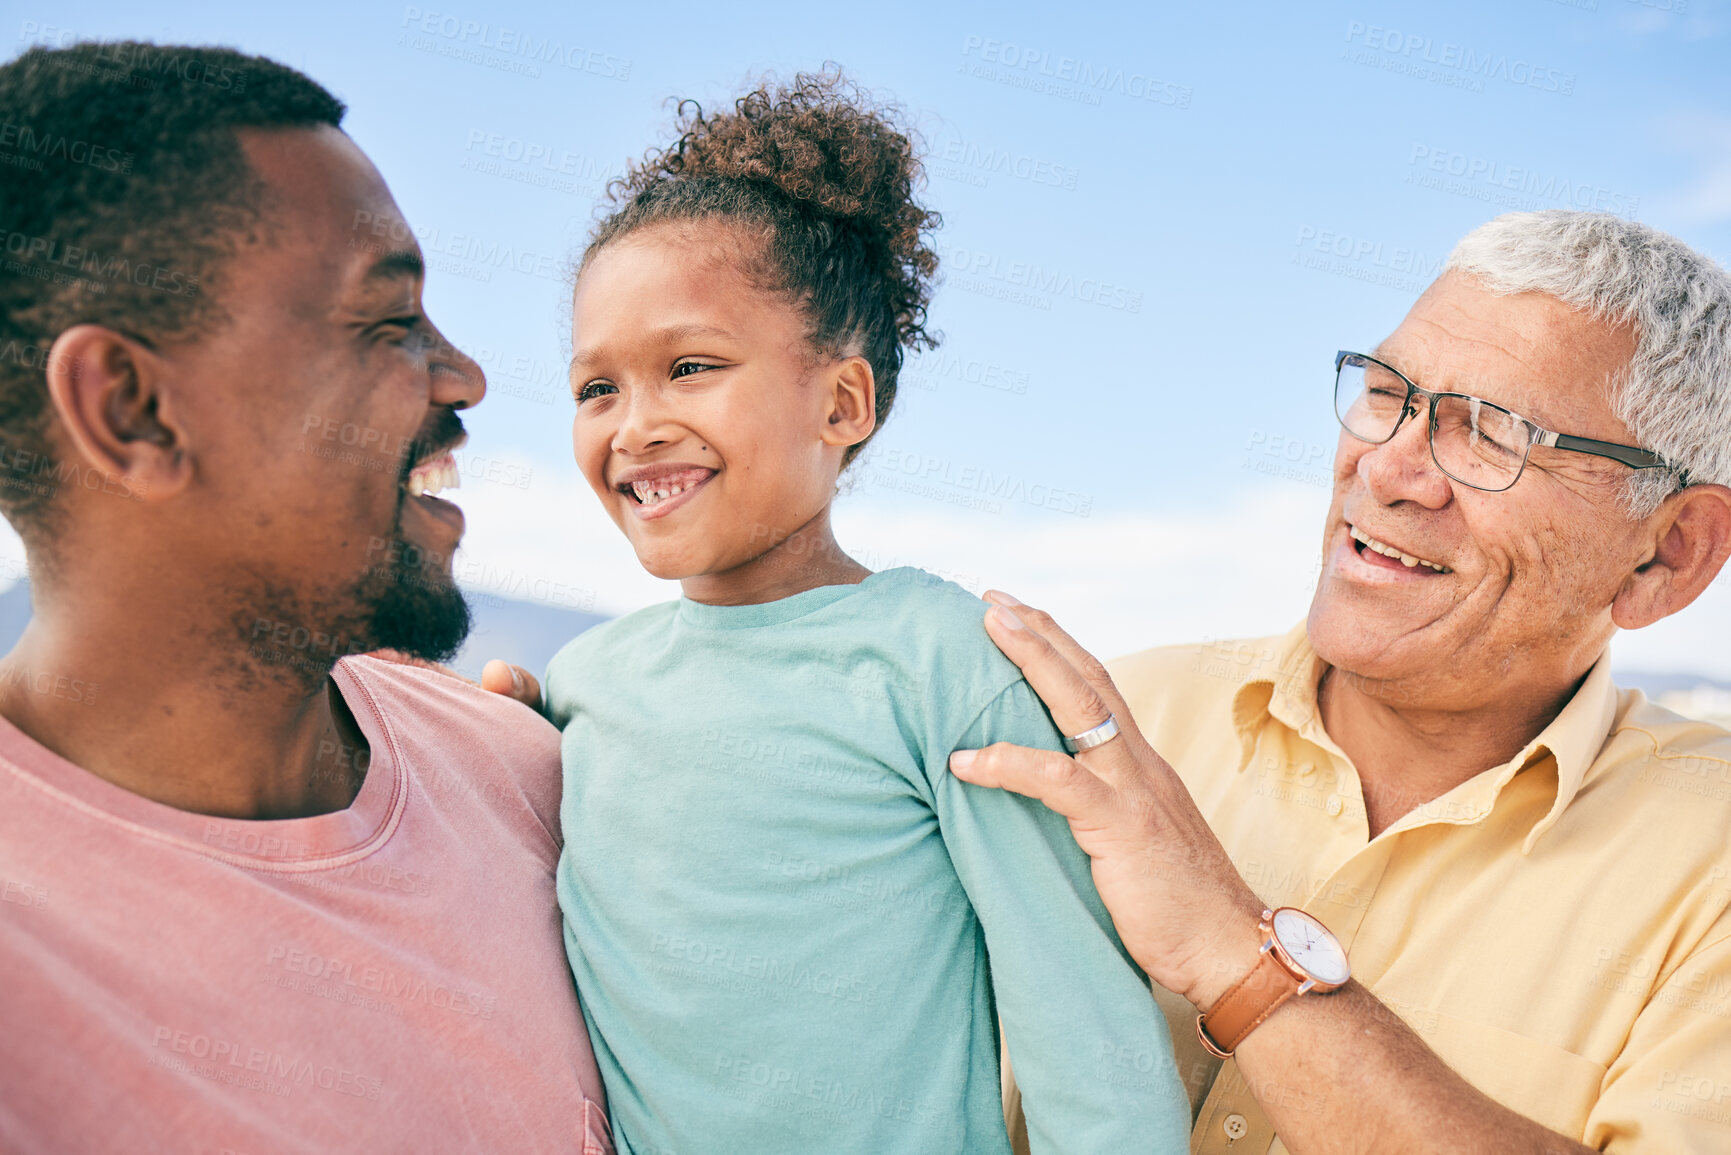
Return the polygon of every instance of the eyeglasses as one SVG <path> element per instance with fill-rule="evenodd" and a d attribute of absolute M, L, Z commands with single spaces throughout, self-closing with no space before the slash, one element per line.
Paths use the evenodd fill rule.
<path fill-rule="evenodd" d="M 1441 472 L 1465 485 L 1488 492 L 1506 491 L 1519 479 L 1533 444 L 1613 459 L 1636 469 L 1675 468 L 1654 452 L 1641 448 L 1556 433 L 1497 405 L 1471 395 L 1424 390 L 1387 364 L 1364 354 L 1344 351 L 1336 352 L 1335 410 L 1342 426 L 1355 438 L 1375 445 L 1390 441 L 1407 418 L 1418 411 L 1413 402 L 1416 397 L 1428 406 L 1427 436 L 1432 457 Z M 1679 485 L 1688 483 L 1679 470 Z"/>

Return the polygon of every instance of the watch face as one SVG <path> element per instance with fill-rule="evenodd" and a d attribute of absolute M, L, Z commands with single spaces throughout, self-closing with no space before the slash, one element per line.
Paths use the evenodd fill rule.
<path fill-rule="evenodd" d="M 1275 912 L 1272 922 L 1273 931 L 1280 944 L 1296 963 L 1316 979 L 1324 983 L 1337 985 L 1345 982 L 1351 976 L 1346 954 L 1336 939 L 1320 922 L 1300 910 L 1284 908 Z"/>

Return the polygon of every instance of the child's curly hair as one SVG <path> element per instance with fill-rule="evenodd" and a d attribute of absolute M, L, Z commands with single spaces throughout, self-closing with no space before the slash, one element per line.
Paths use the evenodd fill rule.
<path fill-rule="evenodd" d="M 607 188 L 612 208 L 597 227 L 579 269 L 606 245 L 646 225 L 714 219 L 740 226 L 755 245 L 747 272 L 763 288 L 787 294 L 810 317 L 813 346 L 828 355 L 860 354 L 873 368 L 878 429 L 893 405 L 904 349 L 934 348 L 941 335 L 926 328 L 926 314 L 938 261 L 928 236 L 941 220 L 913 198 L 924 174 L 909 137 L 895 125 L 895 109 L 871 101 L 832 67 L 818 74 L 799 73 L 788 86 L 765 85 L 735 101 L 732 111 L 708 115 L 692 100 L 679 105 L 678 138 L 669 148 L 651 150 Z M 865 442 L 849 447 L 845 465 Z"/>

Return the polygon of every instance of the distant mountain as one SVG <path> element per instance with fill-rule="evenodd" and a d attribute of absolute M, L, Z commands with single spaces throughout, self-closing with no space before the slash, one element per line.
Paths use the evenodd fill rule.
<path fill-rule="evenodd" d="M 459 672 L 476 679 L 487 660 L 498 657 L 523 667 L 540 677 L 553 653 L 578 634 L 607 618 L 603 615 L 587 613 L 531 601 L 504 598 L 493 594 L 468 591 L 474 625 L 467 643 L 450 665 Z M 20 581 L 0 594 L 0 655 L 11 649 L 32 615 L 28 582 Z"/>
<path fill-rule="evenodd" d="M 470 600 L 474 625 L 464 647 L 449 666 L 468 677 L 478 679 L 485 662 L 496 657 L 521 666 L 540 678 L 553 655 L 575 636 L 608 618 L 604 615 L 588 613 L 537 602 L 505 598 L 491 594 L 471 595 Z"/>

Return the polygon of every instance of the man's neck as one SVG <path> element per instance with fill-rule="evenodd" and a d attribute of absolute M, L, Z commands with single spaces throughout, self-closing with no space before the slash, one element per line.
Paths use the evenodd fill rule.
<path fill-rule="evenodd" d="M 1493 703 L 1474 703 L 1458 709 L 1407 706 L 1414 696 L 1386 683 L 1374 683 L 1330 666 L 1317 692 L 1323 728 L 1356 767 L 1363 792 L 1370 837 L 1374 838 L 1401 817 L 1485 771 L 1510 761 L 1559 714 L 1581 684 L 1580 678 L 1562 687 L 1508 693 Z"/>
<path fill-rule="evenodd" d="M 106 621 L 99 607 L 74 615 L 45 614 L 39 611 L 0 668 L 0 712 L 26 735 L 77 766 L 135 794 L 193 813 L 249 820 L 303 817 L 344 809 L 352 802 L 366 771 L 366 744 L 329 676 L 317 680 L 262 663 L 239 642 L 223 653 L 222 639 L 200 637 L 193 621 L 172 622 L 173 610 L 152 624 L 127 611 Z M 80 694 L 56 692 L 75 681 L 83 684 Z"/>

